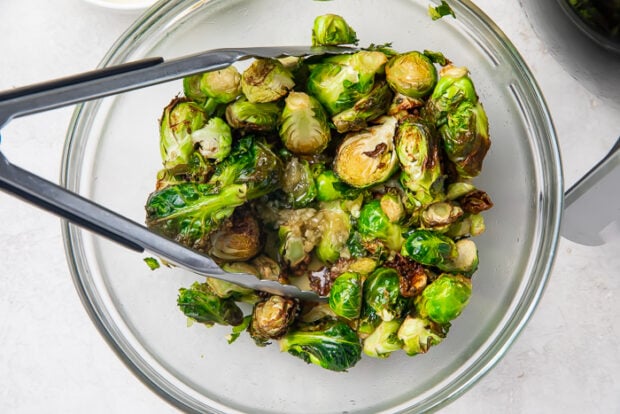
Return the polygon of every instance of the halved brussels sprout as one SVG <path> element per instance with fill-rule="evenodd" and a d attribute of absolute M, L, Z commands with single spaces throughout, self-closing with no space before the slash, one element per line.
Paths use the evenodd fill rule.
<path fill-rule="evenodd" d="M 438 344 L 446 337 L 449 328 L 449 324 L 442 325 L 431 320 L 418 317 L 407 316 L 399 328 L 397 335 L 401 341 L 403 349 L 410 357 L 422 353 L 426 353 L 430 347 Z"/>
<path fill-rule="evenodd" d="M 397 223 L 404 218 L 406 213 L 400 197 L 395 191 L 385 193 L 380 199 L 380 207 L 387 217 L 391 223 Z"/>
<path fill-rule="evenodd" d="M 447 156 L 454 164 L 459 175 L 464 178 L 471 178 L 477 176 L 481 171 L 483 161 L 490 147 L 490 140 L 488 130 L 488 120 L 481 103 L 471 104 L 467 102 L 460 105 L 457 110 L 447 115 L 447 122 L 439 128 L 443 141 L 443 145 Z"/>
<path fill-rule="evenodd" d="M 343 133 L 351 131 L 358 131 L 366 127 L 368 122 L 373 120 L 385 114 L 392 100 L 393 94 L 387 83 L 381 80 L 376 82 L 374 87 L 369 94 L 363 97 L 355 103 L 352 107 L 337 114 L 332 117 L 332 121 L 338 132 Z"/>
<path fill-rule="evenodd" d="M 201 155 L 207 159 L 212 159 L 216 162 L 221 162 L 230 153 L 232 144 L 232 136 L 231 129 L 225 121 L 218 117 L 211 117 L 204 127 L 194 131 L 191 135 L 194 146 Z"/>
<path fill-rule="evenodd" d="M 432 229 L 436 231 L 445 231 L 450 225 L 458 220 L 464 213 L 462 209 L 458 206 L 447 202 L 438 202 L 430 205 L 422 212 L 421 219 L 422 227 Z"/>
<path fill-rule="evenodd" d="M 363 346 L 363 350 L 366 355 L 376 358 L 386 358 L 393 352 L 400 350 L 402 346 L 402 341 L 398 336 L 398 331 L 401 324 L 401 320 L 393 320 L 387 321 L 383 320 L 377 327 L 364 341 Z"/>
<path fill-rule="evenodd" d="M 401 121 L 397 129 L 395 139 L 396 151 L 402 171 L 400 183 L 413 193 L 413 197 L 422 206 L 429 204 L 435 200 L 438 191 L 437 184 L 442 176 L 441 163 L 438 143 L 427 127 L 413 119 L 408 118 Z"/>
<path fill-rule="evenodd" d="M 182 99 L 174 98 L 164 110 L 160 122 L 160 151 L 164 166 L 167 169 L 177 168 L 187 164 L 194 149 L 194 143 L 192 137 L 193 132 L 203 127 L 207 120 L 207 116 L 203 110 L 197 103 Z"/>
<path fill-rule="evenodd" d="M 211 234 L 211 247 L 209 250 L 209 254 L 220 259 L 230 261 L 246 261 L 257 255 L 260 251 L 262 246 L 261 241 L 261 233 L 258 221 L 253 217 L 249 211 L 241 211 L 237 208 L 231 219 L 223 223 L 216 231 Z"/>
<path fill-rule="evenodd" d="M 253 103 L 242 97 L 230 104 L 226 107 L 225 116 L 228 123 L 232 128 L 247 131 L 268 132 L 277 130 L 281 109 L 279 105 L 275 103 Z"/>
<path fill-rule="evenodd" d="M 373 88 L 376 74 L 381 73 L 387 60 L 386 54 L 376 51 L 361 51 L 353 54 L 334 56 L 323 59 L 322 63 L 312 66 L 308 79 L 307 89 L 310 94 L 316 97 L 332 116 L 336 114 L 350 108 L 361 98 L 369 93 Z"/>
<path fill-rule="evenodd" d="M 364 188 L 387 180 L 396 170 L 398 166 L 398 159 L 394 146 L 394 138 L 397 122 L 395 118 L 386 116 L 379 119 L 379 123 L 362 131 L 348 134 L 337 149 L 334 162 L 334 171 L 343 182 L 358 188 Z"/>
<path fill-rule="evenodd" d="M 293 75 L 276 59 L 259 58 L 254 60 L 250 66 L 242 72 L 241 81 L 241 88 L 248 101 L 254 103 L 263 103 L 275 101 L 285 96 L 294 86 Z"/>
<path fill-rule="evenodd" d="M 357 44 L 358 39 L 357 38 L 356 33 L 341 16 L 333 14 L 327 14 L 325 15 L 317 16 L 314 21 L 312 32 L 312 46 L 324 46 L 348 44 Z"/>
<path fill-rule="evenodd" d="M 285 147 L 294 154 L 303 155 L 319 154 L 326 148 L 329 143 L 331 136 L 326 114 L 320 103 L 314 97 L 302 92 L 292 92 L 285 98 L 285 105 L 281 117 L 281 125 L 279 130 L 280 136 Z"/>
<path fill-rule="evenodd" d="M 409 97 L 416 98 L 422 98 L 430 94 L 433 90 L 437 81 L 437 70 L 429 58 L 420 52 L 412 51 L 391 58 L 387 63 L 385 67 L 386 79 L 390 86 L 398 92 Z"/>

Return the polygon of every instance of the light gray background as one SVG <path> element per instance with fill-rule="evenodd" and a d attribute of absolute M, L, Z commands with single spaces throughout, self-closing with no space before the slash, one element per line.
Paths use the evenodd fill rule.
<path fill-rule="evenodd" d="M 94 327 L 83 308 L 71 280 L 65 258 L 58 219 L 0 193 L 0 413 L 62 412 L 67 413 L 98 413 L 131 412 L 170 413 L 176 410 L 144 386 L 119 360 Z M 551 279 L 537 311 L 515 344 L 492 371 L 442 413 L 480 412 L 531 413 L 620 412 L 620 329 L 616 319 L 620 313 L 620 239 L 617 228 L 608 233 L 611 241 L 603 247 L 586 247 L 562 239 Z M 34 1 L 4 0 L 0 3 L 0 90 L 93 69 L 113 43 L 139 14 L 114 12 L 75 0 Z M 476 0 L 478 4 L 512 40 L 536 76 L 548 102 L 559 135 L 567 185 L 572 184 L 606 153 L 620 133 L 620 110 L 600 101 L 567 75 L 549 54 L 546 46 L 535 35 L 517 1 Z M 2 150 L 12 162 L 57 182 L 63 139 L 73 109 L 63 109 L 13 121 L 3 132 Z"/>

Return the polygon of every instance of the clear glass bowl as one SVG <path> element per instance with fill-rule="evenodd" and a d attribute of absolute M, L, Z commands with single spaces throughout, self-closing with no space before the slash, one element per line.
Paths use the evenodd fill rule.
<path fill-rule="evenodd" d="M 160 3 L 151 9 L 124 34 L 102 62 L 102 67 L 154 55 L 169 58 L 217 47 L 309 44 L 313 17 L 326 13 L 342 14 L 357 31 L 361 45 L 390 42 L 400 51 L 429 49 L 441 51 L 457 65 L 469 67 L 489 117 L 493 142 L 477 185 L 490 193 L 496 206 L 486 214 L 487 232 L 478 239 L 480 267 L 474 278 L 474 292 L 468 308 L 454 323 L 446 340 L 427 354 L 411 358 L 400 352 L 383 361 L 366 357 L 346 374 L 327 371 L 280 352 L 276 344 L 260 349 L 246 335 L 230 346 L 225 339 L 228 328 L 186 327 L 186 319 L 176 307 L 177 289 L 201 278 L 174 268 L 150 271 L 139 255 L 68 224 L 64 229 L 67 254 L 76 285 L 86 308 L 106 339 L 138 377 L 171 402 L 187 410 L 207 412 L 294 413 L 362 413 L 423 411 L 443 405 L 457 397 L 492 367 L 507 350 L 532 313 L 545 285 L 556 249 L 562 203 L 562 178 L 558 148 L 550 116 L 534 79 L 511 43 L 481 11 L 468 1 L 452 1 L 457 17 L 431 21 L 427 14 L 428 0 L 391 0 L 388 8 L 384 0 L 313 1 L 309 0 L 190 0 Z M 158 117 L 171 98 L 182 91 L 181 80 L 82 105 L 77 109 L 68 134 L 64 156 L 62 178 L 64 186 L 137 221 L 144 221 L 144 204 L 161 164 L 158 147 Z"/>

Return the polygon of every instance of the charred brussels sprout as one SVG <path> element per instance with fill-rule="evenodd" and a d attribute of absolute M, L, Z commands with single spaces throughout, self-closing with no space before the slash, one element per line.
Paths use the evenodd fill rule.
<path fill-rule="evenodd" d="M 490 146 L 490 141 L 488 133 L 488 122 L 485 111 L 479 101 L 472 81 L 466 68 L 449 65 L 441 70 L 441 76 L 432 94 L 425 107 L 425 113 L 435 124 L 441 134 L 444 149 L 448 157 L 455 165 L 459 175 L 465 178 L 470 178 L 478 175 L 482 166 L 482 162 Z"/>
<path fill-rule="evenodd" d="M 180 288 L 177 303 L 182 312 L 188 317 L 206 325 L 211 326 L 215 324 L 230 325 L 240 325 L 243 321 L 243 313 L 232 299 L 223 299 L 210 292 L 206 285 L 202 285 L 196 282 L 189 288 Z"/>
<path fill-rule="evenodd" d="M 402 171 L 400 179 L 403 186 L 412 192 L 415 199 L 420 205 L 430 204 L 435 198 L 438 192 L 437 185 L 442 176 L 441 163 L 439 155 L 439 147 L 435 138 L 427 127 L 423 124 L 411 119 L 406 119 L 399 124 L 395 138 L 396 151 Z"/>
<path fill-rule="evenodd" d="M 392 222 L 389 217 L 382 208 L 380 200 L 373 200 L 363 205 L 357 223 L 358 230 L 363 239 L 368 240 L 378 239 L 392 250 L 399 251 L 404 241 L 402 234 L 402 228 L 397 224 Z"/>
<path fill-rule="evenodd" d="M 439 130 L 443 139 L 444 149 L 449 159 L 455 164 L 457 171 L 461 177 L 470 178 L 477 176 L 480 172 L 482 168 L 482 163 L 490 146 L 490 141 L 488 131 L 488 122 L 486 114 L 480 102 L 473 104 L 465 103 L 460 105 L 456 111 L 448 115 L 446 124 L 442 125 Z"/>
<path fill-rule="evenodd" d="M 204 247 L 209 235 L 222 221 L 231 216 L 235 208 L 250 200 L 257 198 L 280 187 L 282 168 L 279 158 L 263 144 L 250 138 L 237 141 L 237 146 L 227 159 L 218 165 L 215 173 L 207 184 L 183 183 L 169 186 L 150 195 L 146 207 L 148 227 L 166 236 L 174 239 L 188 246 L 200 249 Z"/>
<path fill-rule="evenodd" d="M 363 346 L 363 350 L 366 355 L 376 358 L 386 358 L 393 352 L 400 350 L 402 346 L 402 342 L 398 335 L 398 331 L 401 324 L 401 320 L 391 320 L 389 321 L 382 321 L 377 327 L 364 341 Z"/>
<path fill-rule="evenodd" d="M 211 246 L 209 250 L 209 254 L 220 259 L 230 261 L 245 261 L 249 260 L 258 254 L 261 248 L 261 233 L 259 224 L 250 212 L 236 209 L 231 220 L 227 221 L 210 236 Z"/>
<path fill-rule="evenodd" d="M 396 119 L 392 117 L 382 117 L 379 124 L 362 131 L 348 134 L 344 139 L 337 150 L 334 162 L 334 171 L 342 181 L 354 187 L 363 188 L 385 181 L 394 173 L 398 166 L 398 158 L 395 151 L 393 138 L 396 130 Z"/>
<path fill-rule="evenodd" d="M 403 314 L 407 306 L 407 301 L 400 295 L 400 285 L 399 276 L 396 270 L 390 268 L 382 267 L 372 272 L 365 281 L 363 287 L 363 296 L 365 304 L 374 310 L 375 313 L 384 321 L 389 321 L 400 318 Z"/>
<path fill-rule="evenodd" d="M 470 279 L 457 275 L 442 274 L 432 283 L 425 288 L 421 295 L 416 298 L 415 305 L 420 315 L 440 324 L 446 324 L 460 315 L 462 311 L 468 303 L 472 292 L 472 288 Z"/>
<path fill-rule="evenodd" d="M 402 343 L 402 348 L 409 356 L 413 356 L 419 354 L 427 352 L 431 346 L 439 344 L 446 336 L 448 332 L 449 324 L 440 324 L 429 319 L 418 317 L 407 316 L 399 328 L 397 334 Z"/>
<path fill-rule="evenodd" d="M 368 122 L 373 120 L 385 114 L 392 100 L 393 94 L 391 90 L 385 81 L 378 81 L 369 94 L 363 97 L 354 104 L 352 108 L 347 109 L 333 116 L 332 120 L 336 129 L 339 133 L 343 133 L 351 131 L 358 131 L 366 127 Z"/>
<path fill-rule="evenodd" d="M 266 300 L 256 303 L 253 309 L 252 316 L 252 320 L 249 327 L 249 332 L 253 339 L 259 344 L 264 344 L 271 339 L 277 339 L 285 335 L 290 326 L 295 319 L 299 310 L 299 305 L 294 299 L 273 295 Z"/>
<path fill-rule="evenodd" d="M 193 132 L 203 127 L 207 120 L 207 116 L 201 107 L 197 103 L 176 98 L 171 101 L 169 105 L 165 108 L 160 121 L 160 151 L 163 162 L 166 169 L 171 169 L 185 166 L 188 162 L 194 150 L 194 142 L 192 136 Z"/>
<path fill-rule="evenodd" d="M 329 294 L 329 305 L 335 314 L 339 316 L 350 320 L 357 319 L 360 315 L 362 300 L 362 280 L 359 274 L 352 272 L 345 272 L 337 277 L 333 284 Z"/>
<path fill-rule="evenodd" d="M 321 153 L 326 148 L 329 143 L 331 135 L 325 112 L 321 105 L 316 99 L 305 93 L 301 92 L 292 92 L 285 98 L 285 105 L 281 117 L 280 136 L 285 147 L 294 154 L 303 155 L 309 155 Z"/>
<path fill-rule="evenodd" d="M 330 114 L 334 115 L 352 107 L 357 101 L 371 91 L 375 82 L 375 75 L 382 72 L 387 59 L 386 55 L 377 51 L 361 51 L 354 54 L 329 57 L 312 67 L 308 79 L 307 88 L 309 93 L 317 98 Z"/>
<path fill-rule="evenodd" d="M 241 80 L 241 88 L 243 93 L 248 100 L 253 103 L 263 103 L 275 101 L 285 96 L 294 86 L 293 75 L 283 66 L 281 62 L 275 59 L 255 59 L 249 67 L 242 73 Z"/>
<path fill-rule="evenodd" d="M 225 116 L 228 123 L 232 128 L 250 132 L 268 132 L 277 130 L 281 109 L 279 105 L 275 103 L 253 103 L 244 98 L 239 98 L 238 100 L 228 105 L 225 112 Z"/>
<path fill-rule="evenodd" d="M 337 320 L 325 320 L 317 324 L 303 326 L 289 332 L 280 341 L 280 349 L 304 360 L 305 362 L 315 364 L 329 370 L 336 371 L 345 371 L 355 365 L 361 358 L 362 347 L 356 332 L 345 323 Z"/>
<path fill-rule="evenodd" d="M 356 33 L 347 23 L 343 17 L 333 14 L 326 14 L 315 18 L 312 31 L 312 46 L 324 46 L 348 44 L 357 44 L 358 41 Z"/>
<path fill-rule="evenodd" d="M 435 67 L 429 58 L 420 52 L 412 51 L 391 58 L 387 63 L 385 69 L 386 77 L 387 81 L 392 88 L 403 95 L 413 98 L 423 98 L 431 93 L 437 81 L 437 72 Z"/>
<path fill-rule="evenodd" d="M 232 136 L 230 127 L 221 118 L 213 117 L 207 122 L 205 126 L 197 130 L 192 133 L 192 140 L 196 148 L 203 158 L 208 159 L 212 159 L 216 162 L 221 162 L 230 153 L 232 144 Z"/>

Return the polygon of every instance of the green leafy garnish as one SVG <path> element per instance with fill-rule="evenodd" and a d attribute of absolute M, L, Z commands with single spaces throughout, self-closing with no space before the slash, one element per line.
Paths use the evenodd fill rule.
<path fill-rule="evenodd" d="M 434 7 L 431 5 L 429 5 L 428 12 L 432 20 L 436 20 L 440 19 L 445 16 L 451 15 L 453 18 L 457 18 L 454 12 L 448 4 L 443 0 L 439 6 Z"/>
<path fill-rule="evenodd" d="M 144 258 L 144 261 L 148 266 L 151 270 L 155 270 L 159 268 L 160 266 L 160 264 L 157 259 L 156 259 L 152 257 L 146 257 L 148 258 Z"/>

